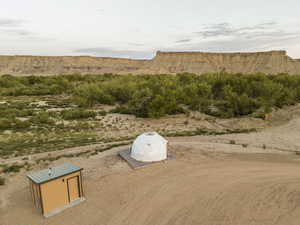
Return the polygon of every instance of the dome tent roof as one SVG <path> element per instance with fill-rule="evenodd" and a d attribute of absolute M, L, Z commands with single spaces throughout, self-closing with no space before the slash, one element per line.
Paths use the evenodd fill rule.
<path fill-rule="evenodd" d="M 161 136 L 156 132 L 148 132 L 140 135 L 136 138 L 132 145 L 131 150 L 131 157 L 136 160 L 138 161 L 147 162 L 152 162 L 159 161 L 163 160 L 167 158 L 167 143 L 168 141 Z"/>

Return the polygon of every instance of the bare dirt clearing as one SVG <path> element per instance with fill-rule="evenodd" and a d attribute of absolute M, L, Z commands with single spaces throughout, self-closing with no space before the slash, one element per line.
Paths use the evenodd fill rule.
<path fill-rule="evenodd" d="M 137 170 L 130 169 L 128 165 L 115 154 L 125 146 L 87 157 L 63 158 L 50 163 L 54 166 L 65 161 L 69 161 L 84 167 L 84 184 L 87 200 L 80 204 L 48 219 L 43 218 L 33 207 L 24 170 L 20 173 L 9 177 L 5 186 L 0 186 L 0 217 L 1 225 L 63 225 L 67 224 L 94 225 L 102 224 L 107 225 L 141 225 L 191 225 L 195 224 L 212 225 L 272 225 L 279 224 L 298 225 L 300 220 L 300 177 L 299 172 L 300 156 L 293 151 L 300 151 L 300 142 L 299 135 L 300 123 L 298 110 L 290 111 L 288 119 L 280 116 L 280 110 L 269 119 L 276 122 L 276 126 L 269 126 L 261 131 L 248 134 L 236 134 L 183 137 L 170 137 L 170 151 L 177 159 L 151 165 Z"/>
<path fill-rule="evenodd" d="M 80 224 L 109 224 L 113 225 L 124 224 L 147 224 L 151 225 L 168 224 L 203 224 L 207 225 L 216 224 L 232 225 L 239 224 L 267 224 L 299 224 L 300 214 L 300 192 L 299 169 L 300 157 L 290 153 L 251 153 L 222 153 L 216 146 L 216 151 L 212 152 L 186 145 L 184 149 L 181 144 L 174 141 L 171 150 L 177 159 L 151 165 L 137 170 L 131 170 L 126 163 L 116 156 L 117 150 L 110 151 L 85 159 L 75 158 L 70 160 L 75 163 L 85 167 L 84 176 L 84 182 L 87 201 L 48 219 L 44 219 L 33 207 L 30 197 L 26 179 L 20 174 L 12 178 L 9 185 L 0 189 L 2 196 L 2 206 L 0 210 L 1 225 L 47 224 L 51 225 Z M 60 159 L 57 163 L 62 163 Z"/>

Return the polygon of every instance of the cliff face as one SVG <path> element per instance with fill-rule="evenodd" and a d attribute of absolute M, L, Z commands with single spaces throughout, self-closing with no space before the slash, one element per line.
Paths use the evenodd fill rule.
<path fill-rule="evenodd" d="M 210 72 L 250 73 L 262 72 L 269 74 L 287 73 L 292 74 L 300 74 L 300 60 L 290 58 L 285 51 L 271 51 L 269 52 L 245 53 L 213 53 L 191 52 L 157 52 L 156 56 L 150 60 L 139 60 L 116 58 L 81 56 L 27 56 L 0 56 L 0 75 L 6 74 L 19 75 L 43 75 L 66 74 L 102 74 L 106 73 L 123 74 L 154 74 L 165 73 L 170 74 L 186 72 L 200 74 Z"/>
<path fill-rule="evenodd" d="M 245 53 L 212 53 L 184 52 L 180 53 L 166 52 L 158 52 L 157 56 L 154 59 L 156 66 L 154 68 L 177 73 L 182 72 L 200 73 L 215 72 L 245 73 L 252 73 L 261 72 L 269 74 L 286 73 L 300 73 L 300 71 L 296 69 L 295 63 L 291 58 L 287 56 L 285 51 L 271 51 L 269 52 Z"/>
<path fill-rule="evenodd" d="M 25 75 L 33 74 L 42 75 L 65 74 L 92 74 L 115 73 L 133 73 L 137 70 L 141 68 L 148 61 L 142 60 L 136 60 L 115 58 L 111 58 L 83 56 L 49 56 L 51 57 L 43 56 L 0 56 L 0 74 Z"/>

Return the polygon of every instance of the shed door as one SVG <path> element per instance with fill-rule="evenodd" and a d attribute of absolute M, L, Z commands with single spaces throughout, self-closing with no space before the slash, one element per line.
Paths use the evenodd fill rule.
<path fill-rule="evenodd" d="M 79 198 L 79 189 L 78 176 L 70 178 L 67 181 L 68 185 L 69 199 L 70 202 Z"/>

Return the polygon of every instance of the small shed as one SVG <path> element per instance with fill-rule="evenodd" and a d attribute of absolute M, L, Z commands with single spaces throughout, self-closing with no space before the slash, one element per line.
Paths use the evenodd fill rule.
<path fill-rule="evenodd" d="M 26 176 L 29 178 L 30 189 L 34 204 L 41 212 L 45 217 L 47 217 L 57 213 L 78 203 L 85 199 L 83 191 L 82 172 L 82 168 L 76 165 L 69 163 L 65 163 L 58 166 L 30 173 Z"/>

